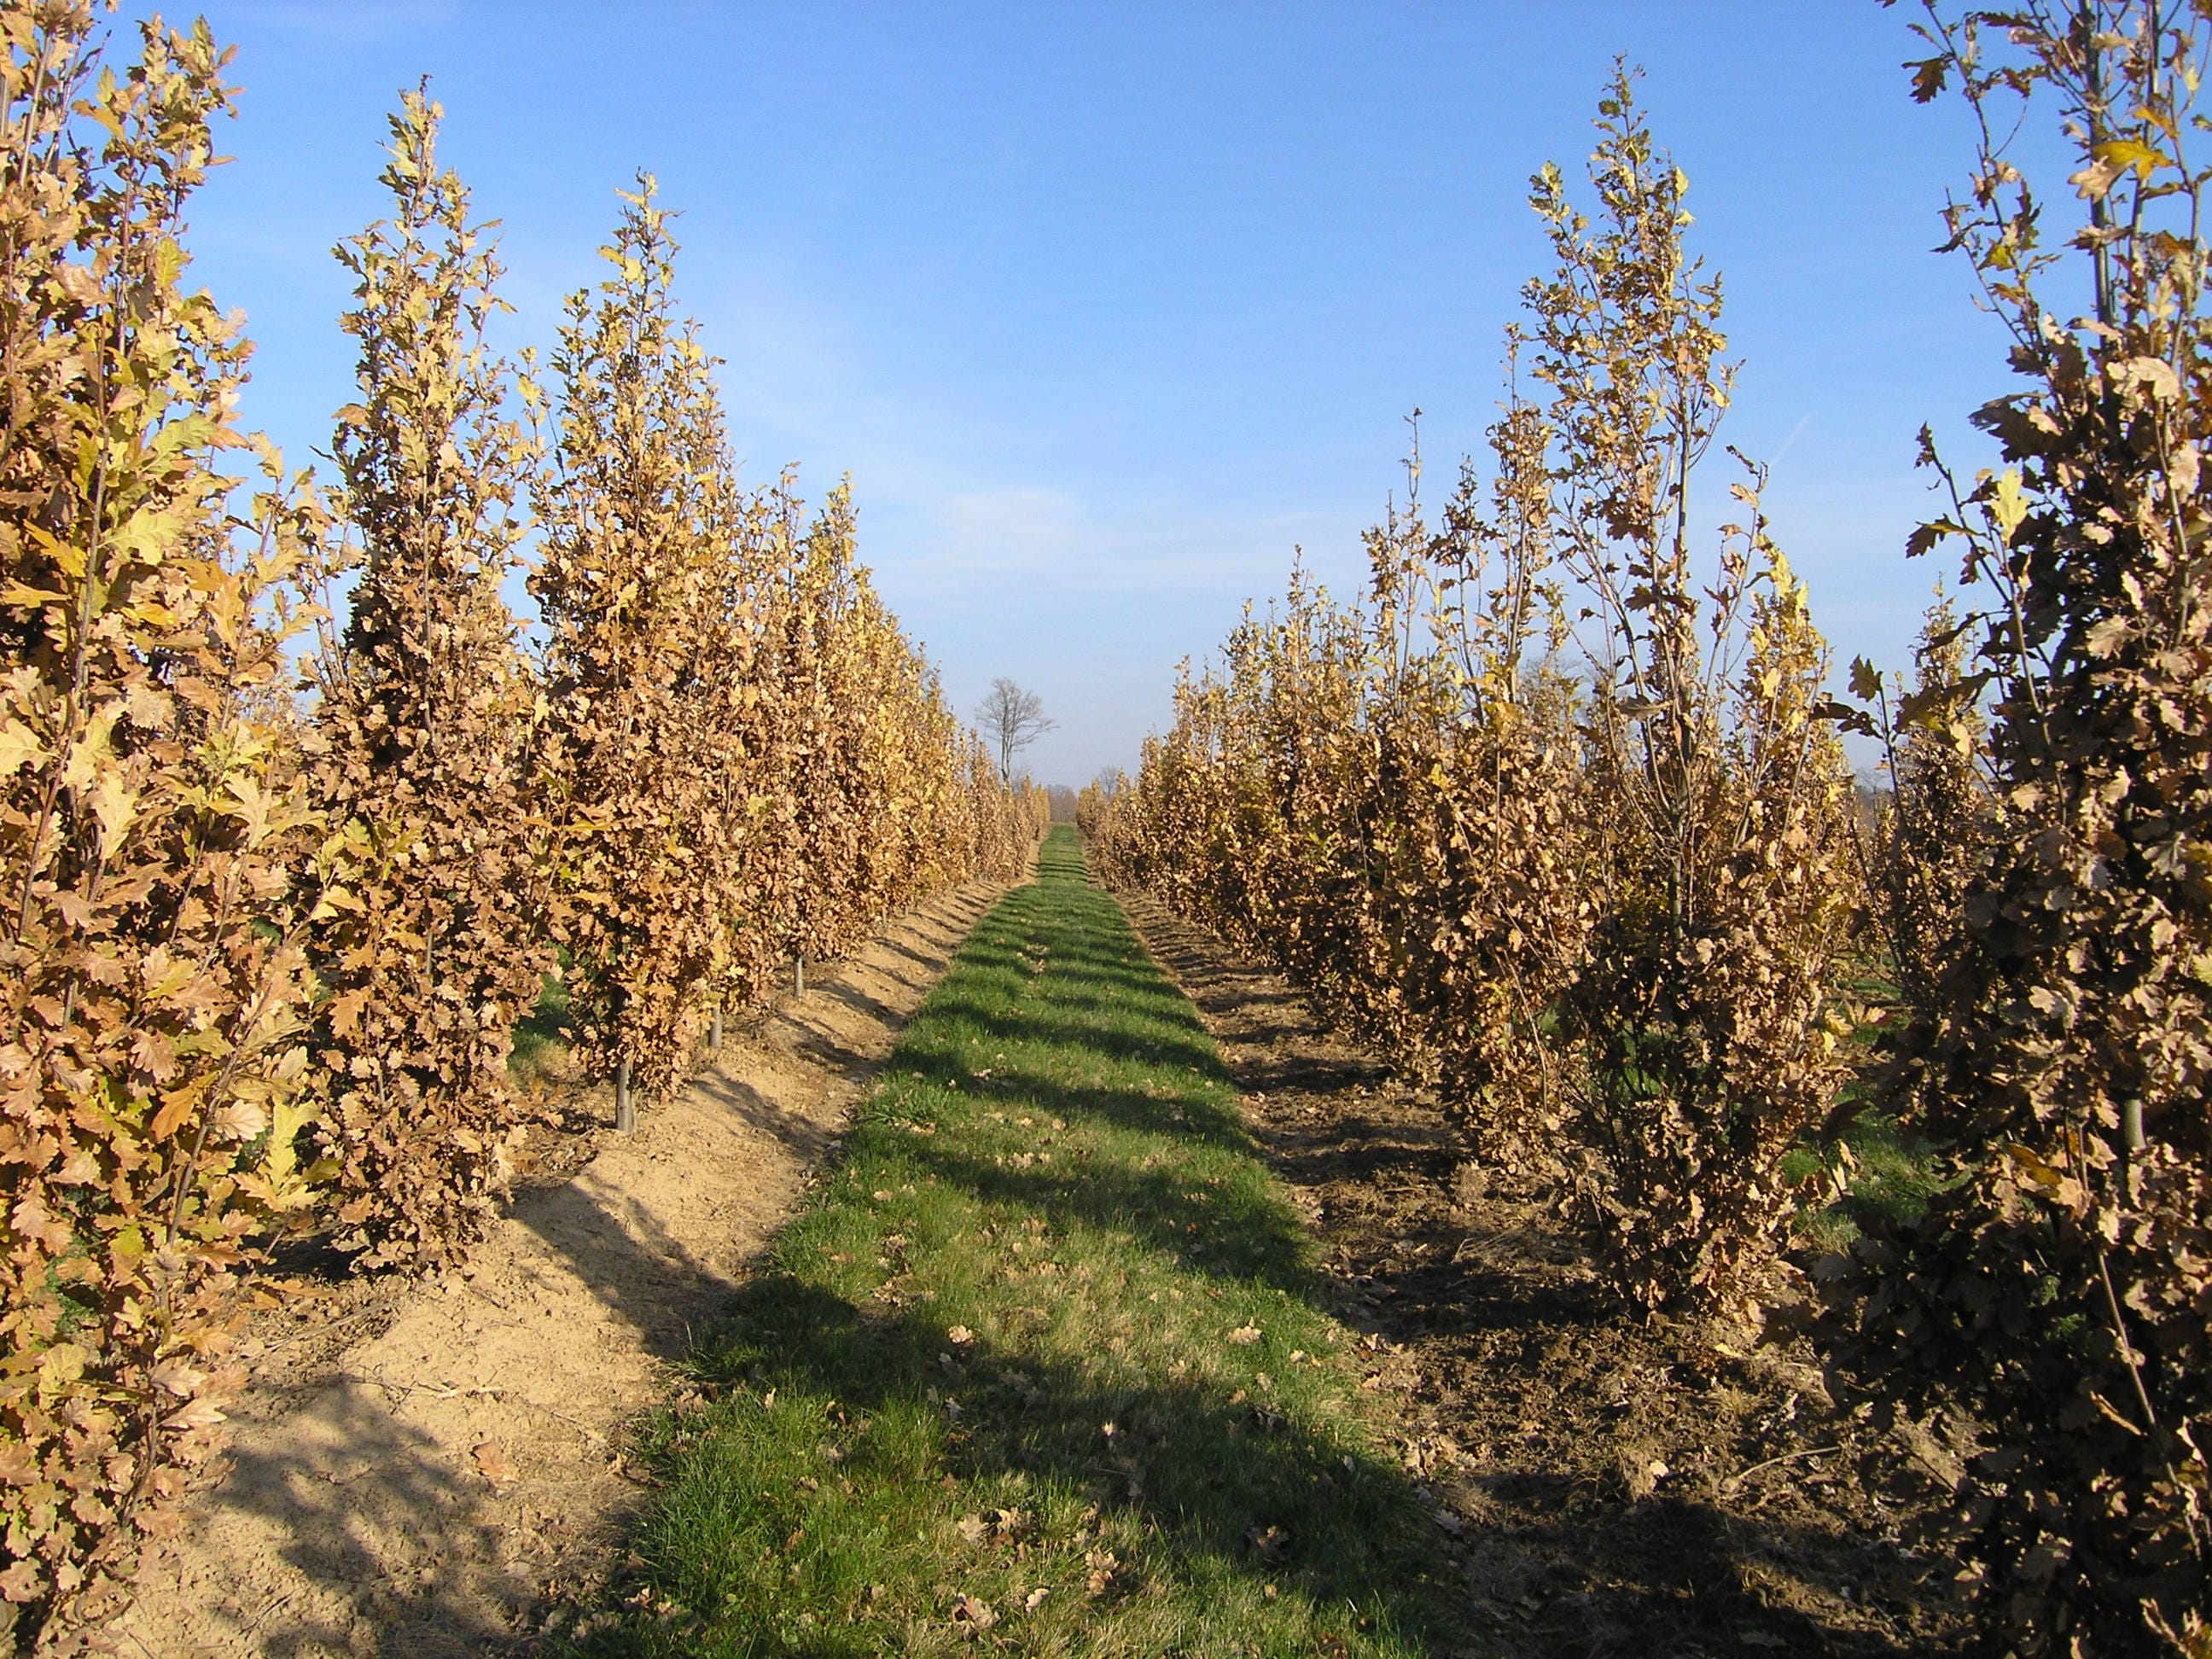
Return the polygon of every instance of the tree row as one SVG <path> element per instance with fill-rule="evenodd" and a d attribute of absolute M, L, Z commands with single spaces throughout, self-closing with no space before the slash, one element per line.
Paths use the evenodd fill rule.
<path fill-rule="evenodd" d="M 1439 1085 L 1483 1166 L 1553 1195 L 1580 1218 L 1626 1305 L 1697 1316 L 1741 1344 L 1786 1288 L 1796 1221 L 1851 1182 L 1836 1133 L 1862 1110 L 1891 1116 L 1933 1164 L 1933 1197 L 1814 1266 L 1834 1384 L 1881 1420 L 1931 1425 L 1972 1450 L 1945 1525 L 1990 1654 L 2205 1654 L 2212 1643 L 2212 503 L 2201 480 L 2212 397 L 2197 94 L 2212 40 L 2205 11 L 2092 0 L 1954 19 L 1930 6 L 1914 96 L 1963 95 L 1982 143 L 1948 228 L 2008 332 L 2013 387 L 1974 413 L 2000 464 L 1964 477 L 1921 436 L 1942 507 L 1906 550 L 1961 552 L 1960 599 L 1932 611 L 1909 690 L 1854 664 L 1850 704 L 1826 697 L 1827 652 L 1761 510 L 1757 467 L 1730 479 L 1736 520 L 1705 541 L 1695 529 L 1729 390 L 1717 285 L 1685 251 L 1684 177 L 1656 147 L 1623 78 L 1601 104 L 1586 207 L 1547 167 L 1532 185 L 1553 266 L 1528 285 L 1488 465 L 1470 465 L 1434 526 L 1413 489 L 1369 538 L 1371 586 L 1342 604 L 1303 578 L 1177 685 L 1173 728 L 1147 744 L 1139 776 L 1085 791 L 1080 814 L 1100 863 L 1286 968 L 1351 1030 Z M 2057 140 L 2075 153 L 2073 227 L 2031 185 L 2027 158 Z M 1838 732 L 1878 744 L 1890 786 L 1872 811 L 1857 799 Z M 1813 1149 L 1832 1167 L 1800 1187 L 1784 1159 Z"/>
<path fill-rule="evenodd" d="M 436 157 L 437 107 L 417 93 L 392 118 L 386 216 L 337 251 L 356 286 L 342 325 L 358 348 L 358 392 L 334 423 L 335 483 L 321 485 L 236 424 L 249 348 L 236 321 L 185 282 L 185 214 L 232 95 L 210 33 L 147 26 L 135 61 L 103 64 L 84 0 L 9 0 L 0 143 L 0 1194 L 8 1214 L 0 1347 L 0 1587 L 17 1644 L 67 1651 L 106 1611 L 221 1422 L 242 1273 L 283 1231 L 325 1229 L 366 1267 L 439 1268 L 482 1236 L 534 1104 L 509 1074 L 512 1033 L 555 975 L 565 987 L 580 1072 L 648 1106 L 678 1086 L 700 1027 L 852 946 L 888 915 L 957 882 L 1018 873 L 1044 827 L 1042 791 L 1009 788 L 860 565 L 849 491 L 808 509 L 789 476 L 757 489 L 738 479 L 708 354 L 672 298 L 675 244 L 648 178 L 625 196 L 602 283 L 570 298 L 544 369 L 491 347 L 501 266 L 459 180 Z"/>

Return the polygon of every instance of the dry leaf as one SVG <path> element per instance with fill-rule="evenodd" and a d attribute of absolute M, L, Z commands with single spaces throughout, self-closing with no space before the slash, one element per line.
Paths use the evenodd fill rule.
<path fill-rule="evenodd" d="M 1085 1553 L 1085 1565 L 1089 1569 L 1086 1583 L 1089 1593 L 1095 1595 L 1102 1593 L 1111 1585 L 1120 1564 L 1114 1553 L 1105 1551 L 1090 1551 Z"/>
<path fill-rule="evenodd" d="M 477 1469 L 486 1480 L 496 1486 L 510 1484 L 520 1477 L 505 1451 L 496 1441 L 487 1438 L 474 1448 L 473 1457 Z"/>

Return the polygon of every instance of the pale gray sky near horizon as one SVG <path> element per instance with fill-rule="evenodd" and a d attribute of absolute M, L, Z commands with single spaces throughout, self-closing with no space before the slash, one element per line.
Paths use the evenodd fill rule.
<path fill-rule="evenodd" d="M 1571 0 L 1566 3 L 746 3 L 511 4 L 471 0 L 207 0 L 245 91 L 222 167 L 192 213 L 197 271 L 260 343 L 244 416 L 303 459 L 352 392 L 333 244 L 376 216 L 385 112 L 424 72 L 448 112 L 444 151 L 502 229 L 514 342 L 550 342 L 563 292 L 593 279 L 621 185 L 646 166 L 681 212 L 680 293 L 719 355 L 734 436 L 757 480 L 795 460 L 813 495 L 853 474 L 866 560 L 966 714 L 999 674 L 1038 691 L 1059 724 L 1027 757 L 1040 779 L 1080 783 L 1165 721 L 1173 665 L 1210 648 L 1287 571 L 1294 548 L 1339 588 L 1359 580 L 1359 533 L 1401 485 L 1406 413 L 1419 405 L 1432 498 L 1495 412 L 1500 332 L 1545 255 L 1526 180 L 1548 158 L 1576 174 L 1613 56 L 1639 64 L 1656 131 L 1692 179 L 1693 245 L 1727 277 L 1732 345 L 1746 363 L 1724 437 L 1775 467 L 1768 505 L 1838 653 L 1899 664 L 1939 567 L 1902 560 L 1905 533 L 1928 508 L 1913 434 L 1928 420 L 1970 456 L 1963 416 L 2005 386 L 2002 343 L 1958 262 L 1934 256 L 1939 206 L 1968 161 L 1962 112 L 1908 100 L 1906 13 L 1861 0 Z"/>

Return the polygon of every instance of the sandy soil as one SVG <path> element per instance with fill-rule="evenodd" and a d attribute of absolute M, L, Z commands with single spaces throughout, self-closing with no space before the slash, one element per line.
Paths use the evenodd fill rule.
<path fill-rule="evenodd" d="M 1949 1652 L 1965 1634 L 1944 1559 L 1917 1547 L 1958 1474 L 1954 1449 L 1909 1424 L 1886 1436 L 1832 1407 L 1811 1347 L 1780 1318 L 1752 1352 L 1734 1352 L 1686 1327 L 1633 1317 L 1602 1285 L 1583 1240 L 1534 1194 L 1498 1191 L 1463 1164 L 1451 1123 L 1432 1098 L 1395 1081 L 1380 1062 L 1328 1037 L 1294 988 L 1138 893 L 1120 895 L 1142 938 L 1200 1010 L 1244 1096 L 1250 1125 L 1316 1231 L 1346 1322 L 1362 1332 L 1370 1387 L 1398 1401 L 1405 1467 L 1431 1488 L 1465 1576 L 1468 1654 L 1583 1659 L 1774 1652 L 1808 1656 L 1901 1656 Z"/>
<path fill-rule="evenodd" d="M 631 1138 L 589 1125 L 598 1152 L 573 1178 L 525 1191 L 465 1273 L 428 1288 L 278 1280 L 278 1299 L 323 1297 L 324 1307 L 276 1306 L 256 1322 L 247 1356 L 256 1370 L 249 1393 L 234 1405 L 227 1477 L 191 1500 L 185 1534 L 149 1562 L 138 1601 L 110 1633 L 120 1653 L 163 1659 L 381 1656 L 416 1659 L 479 1652 L 526 1635 L 548 1602 L 596 1583 L 621 1556 L 624 1524 L 641 1496 L 622 1457 L 623 1425 L 679 1387 L 674 1364 L 801 1193 L 867 1079 L 1001 886 L 975 884 L 909 915 L 822 982 L 728 1040 L 668 1109 L 647 1113 Z"/>

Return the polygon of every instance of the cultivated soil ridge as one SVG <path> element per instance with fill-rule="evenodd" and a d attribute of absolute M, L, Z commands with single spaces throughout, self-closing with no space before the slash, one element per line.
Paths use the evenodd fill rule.
<path fill-rule="evenodd" d="M 1195 1004 L 1243 1097 L 1248 1126 L 1315 1231 L 1343 1321 L 1358 1332 L 1369 1370 L 1362 1385 L 1395 1399 L 1404 1468 L 1431 1494 L 1464 1577 L 1469 1616 L 1459 1652 L 1531 1659 L 1781 1651 L 1808 1659 L 1888 1659 L 1954 1651 L 1967 1631 L 1940 1539 L 1962 1450 L 1905 1419 L 1886 1431 L 1832 1403 L 1813 1348 L 1782 1319 L 1751 1353 L 1717 1347 L 1690 1324 L 1639 1321 L 1603 1287 L 1587 1241 L 1536 1195 L 1490 1189 L 1433 1094 L 1395 1079 L 1382 1061 L 1332 1035 L 1301 990 L 1142 891 L 1115 891 L 1146 950 Z"/>
<path fill-rule="evenodd" d="M 644 1112 L 635 1135 L 601 1137 L 599 1152 L 568 1182 L 520 1195 L 461 1274 L 416 1289 L 364 1297 L 356 1333 L 303 1365 L 294 1345 L 331 1322 L 272 1341 L 264 1321 L 246 1349 L 254 1380 L 231 1408 L 233 1433 L 218 1479 L 188 1501 L 183 1533 L 149 1558 L 136 1604 L 107 1632 L 116 1651 L 139 1659 L 436 1659 L 501 1648 L 528 1636 L 549 1604 L 599 1582 L 622 1557 L 628 1522 L 644 1495 L 622 1455 L 624 1425 L 670 1397 L 695 1327 L 711 1320 L 827 1157 L 860 1094 L 972 928 L 1011 884 L 974 883 L 906 915 L 799 999 L 787 1000 L 710 1057 L 668 1108 Z"/>

